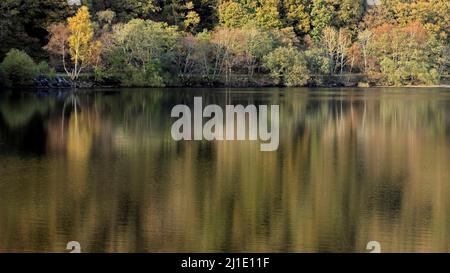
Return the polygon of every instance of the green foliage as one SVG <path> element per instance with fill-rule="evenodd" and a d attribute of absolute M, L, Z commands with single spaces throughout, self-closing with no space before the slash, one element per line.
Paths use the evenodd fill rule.
<path fill-rule="evenodd" d="M 387 23 L 391 24 L 395 22 L 392 12 L 390 12 L 386 5 L 376 5 L 366 10 L 361 21 L 359 23 L 359 29 L 360 31 L 369 30 L 373 29 Z"/>
<path fill-rule="evenodd" d="M 122 78 L 122 83 L 124 86 L 143 87 L 164 87 L 164 80 L 160 75 L 161 73 L 159 64 L 151 62 L 146 64 L 146 70 L 139 69 L 131 65 L 124 68 L 123 72 L 124 74 Z"/>
<path fill-rule="evenodd" d="M 356 30 L 357 27 L 362 17 L 364 12 L 365 0 L 342 0 L 338 1 L 339 5 L 337 12 L 337 16 L 339 21 L 338 24 L 339 27 Z"/>
<path fill-rule="evenodd" d="M 98 67 L 93 69 L 93 75 L 94 81 L 98 83 L 102 83 L 113 78 L 113 75 L 111 74 L 109 69 L 106 69 L 102 67 Z"/>
<path fill-rule="evenodd" d="M 192 31 L 197 28 L 197 27 L 200 23 L 201 20 L 199 15 L 194 11 L 190 10 L 192 11 L 188 11 L 185 17 L 183 24 L 184 29 L 187 30 Z"/>
<path fill-rule="evenodd" d="M 281 28 L 283 25 L 280 19 L 279 6 L 279 0 L 259 0 L 260 4 L 255 13 L 255 21 L 257 26 L 264 29 L 274 29 Z"/>
<path fill-rule="evenodd" d="M 231 0 L 229 1 L 225 1 L 219 5 L 218 11 L 219 13 L 219 23 L 224 26 L 237 28 L 249 25 L 269 30 L 268 29 L 280 28 L 284 25 L 280 19 L 279 6 L 279 0 L 240 1 L 235 1 Z"/>
<path fill-rule="evenodd" d="M 305 85 L 308 81 L 310 77 L 305 58 L 299 51 L 292 47 L 280 47 L 264 57 L 264 66 L 269 70 L 271 75 L 274 79 L 276 84 L 281 84 L 287 86 L 300 86 Z"/>
<path fill-rule="evenodd" d="M 357 31 L 358 25 L 364 13 L 365 0 L 313 0 L 310 14 L 311 18 L 312 30 L 310 34 L 316 41 L 320 38 L 323 30 L 327 27 L 345 28 L 355 32 Z"/>
<path fill-rule="evenodd" d="M 241 27 L 247 25 L 251 19 L 251 14 L 245 9 L 243 5 L 237 2 L 231 1 L 226 1 L 221 4 L 218 9 L 219 15 L 219 21 L 222 26 L 231 27 Z"/>
<path fill-rule="evenodd" d="M 96 13 L 98 20 L 102 25 L 112 25 L 113 22 L 116 17 L 116 13 L 113 11 L 109 9 L 105 10 L 103 10 Z"/>
<path fill-rule="evenodd" d="M 311 13 L 312 21 L 311 23 L 313 28 L 311 32 L 313 39 L 317 40 L 321 37 L 323 29 L 328 26 L 334 26 L 333 21 L 335 9 L 333 5 L 332 5 L 326 0 L 313 0 L 312 8 Z"/>
<path fill-rule="evenodd" d="M 311 74 L 319 75 L 324 74 L 326 74 L 331 70 L 329 58 L 327 52 L 322 48 L 317 47 L 313 47 L 310 49 L 305 51 L 305 56 L 307 64 L 308 70 L 309 70 Z"/>
<path fill-rule="evenodd" d="M 131 20 L 135 18 L 149 18 L 149 15 L 157 10 L 157 8 L 153 0 L 112 0 L 109 8 L 117 14 L 118 18 L 121 22 L 125 22 Z"/>
<path fill-rule="evenodd" d="M 384 0 L 381 5 L 368 8 L 363 0 L 142 0 L 81 1 L 96 15 L 91 17 L 87 9 L 83 8 L 74 16 L 76 7 L 70 7 L 65 0 L 32 0 L 28 1 L 6 0 L 0 2 L 0 38 L 2 42 L 0 58 L 11 48 L 22 49 L 37 60 L 47 60 L 61 70 L 71 73 L 75 79 L 80 71 L 94 77 L 96 81 L 120 80 L 126 86 L 159 86 L 188 81 L 192 77 L 204 79 L 209 84 L 221 82 L 232 86 L 238 78 L 243 80 L 262 79 L 269 68 L 277 83 L 285 85 L 305 84 L 304 75 L 311 73 L 318 80 L 317 75 L 360 72 L 370 76 L 373 82 L 396 85 L 434 83 L 442 76 L 448 75 L 450 64 L 449 49 L 450 2 L 446 0 Z M 43 62 L 36 66 L 37 73 L 51 77 L 56 73 Z M 0 74 L 8 83 L 10 75 L 4 70 Z M 40 49 L 47 40 L 47 55 Z M 286 56 L 288 52 L 295 55 L 290 61 Z M 284 63 L 292 63 L 292 67 L 284 67 Z M 70 17 L 70 24 L 66 24 L 66 17 Z"/>
<path fill-rule="evenodd" d="M 169 0 L 160 5 L 158 15 L 156 16 L 158 21 L 162 19 L 167 23 L 171 25 L 177 26 L 181 29 L 192 32 L 196 32 L 197 28 L 201 24 L 202 19 L 197 8 L 202 5 L 197 2 L 194 6 L 194 2 L 189 0 Z"/>
<path fill-rule="evenodd" d="M 447 40 L 447 44 L 450 40 L 450 1 L 446 0 L 416 0 L 412 1 L 396 0 L 384 0 L 383 3 L 388 11 L 392 14 L 396 22 L 403 26 L 413 22 L 419 22 L 429 31 L 434 34 L 440 39 Z"/>
<path fill-rule="evenodd" d="M 0 66 L 6 85 L 17 86 L 24 86 L 32 84 L 38 74 L 38 70 L 35 63 L 28 54 L 22 51 L 15 49 L 11 49 L 7 54 Z"/>
<path fill-rule="evenodd" d="M 41 75 L 46 77 L 50 79 L 54 79 L 56 77 L 56 73 L 54 68 L 50 67 L 48 63 L 46 61 L 42 61 L 38 63 L 36 68 L 38 72 L 38 75 Z"/>
<path fill-rule="evenodd" d="M 243 34 L 245 38 L 245 46 L 247 51 L 249 55 L 253 56 L 254 58 L 261 59 L 272 51 L 275 45 L 275 41 L 269 32 L 260 30 L 256 28 L 248 28 L 243 30 Z"/>
<path fill-rule="evenodd" d="M 120 75 L 125 85 L 135 85 L 140 86 L 148 85 L 162 86 L 161 72 L 163 68 L 167 68 L 171 62 L 173 57 L 173 52 L 179 35 L 176 28 L 169 26 L 165 23 L 161 23 L 148 20 L 134 19 L 124 25 L 118 25 L 113 28 L 112 38 L 112 46 L 107 54 L 111 71 L 115 74 Z"/>
<path fill-rule="evenodd" d="M 309 1 L 305 0 L 286 0 L 284 2 L 283 11 L 285 15 L 285 19 L 286 24 L 293 27 L 296 33 L 300 35 L 309 33 L 311 26 L 311 21 L 310 8 Z"/>
<path fill-rule="evenodd" d="M 385 77 L 387 84 L 392 85 L 424 84 L 430 85 L 431 84 L 438 84 L 440 76 L 437 70 L 433 68 L 430 69 L 429 65 L 425 62 L 414 60 L 407 61 L 398 63 L 389 58 L 383 58 L 380 64 L 381 71 Z"/>
<path fill-rule="evenodd" d="M 391 26 L 386 24 L 373 30 L 374 37 L 369 45 L 370 54 L 376 57 L 379 63 L 371 67 L 371 71 L 376 72 L 381 72 L 384 77 L 386 84 L 393 85 L 424 84 L 434 84 L 438 83 L 440 78 L 439 71 L 445 60 L 445 47 L 419 23 L 411 23 L 404 27 Z"/>

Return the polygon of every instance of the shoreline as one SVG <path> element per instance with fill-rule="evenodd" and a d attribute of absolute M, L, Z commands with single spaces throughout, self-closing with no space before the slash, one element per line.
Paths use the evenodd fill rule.
<path fill-rule="evenodd" d="M 395 89 L 399 88 L 414 89 L 435 88 L 442 89 L 450 89 L 450 85 L 446 84 L 441 85 L 417 85 L 395 86 L 371 86 L 367 87 L 353 86 L 304 86 L 296 87 L 274 86 L 229 86 L 231 87 L 223 86 L 177 86 L 155 87 L 136 87 L 114 86 L 95 86 L 91 87 L 67 88 L 55 88 L 51 87 L 47 88 L 27 87 L 5 88 L 0 88 L 0 93 L 12 92 L 23 93 L 67 93 L 80 91 L 82 92 L 106 90 L 117 91 L 121 91 L 120 89 L 132 90 L 155 89 L 197 89 L 203 89 L 222 90 L 226 89 L 237 90 L 241 89 L 243 90 L 252 89 L 256 90 L 275 89 L 282 91 L 292 89 L 333 89 L 356 90 L 383 89 Z"/>

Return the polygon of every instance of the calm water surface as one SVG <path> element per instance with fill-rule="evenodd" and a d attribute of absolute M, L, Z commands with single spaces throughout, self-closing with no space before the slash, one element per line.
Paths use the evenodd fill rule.
<path fill-rule="evenodd" d="M 80 242 L 84 252 L 366 252 L 367 241 L 380 241 L 383 252 L 450 252 L 450 89 L 404 89 L 283 89 L 238 89 L 226 90 L 186 89 L 182 90 L 164 89 L 106 91 L 61 95 L 14 94 L 6 92 L 0 94 L 0 252 L 65 252 L 66 242 L 74 240 Z M 174 120 L 170 118 L 171 107 L 179 103 L 193 105 L 193 96 L 203 96 L 203 104 L 280 104 L 280 144 L 277 152 L 260 152 L 259 142 L 241 141 L 216 142 L 198 141 L 174 142 L 169 130 Z"/>

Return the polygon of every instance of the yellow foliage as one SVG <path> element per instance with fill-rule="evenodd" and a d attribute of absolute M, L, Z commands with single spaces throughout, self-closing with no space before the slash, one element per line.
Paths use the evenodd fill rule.
<path fill-rule="evenodd" d="M 82 6 L 77 12 L 76 15 L 68 19 L 68 28 L 70 32 L 70 35 L 68 39 L 69 51 L 74 67 L 70 75 L 72 79 L 76 79 L 79 75 L 82 69 L 89 65 L 95 66 L 99 64 L 102 48 L 102 44 L 98 41 L 94 41 L 94 29 L 90 17 L 89 11 L 86 6 Z"/>
<path fill-rule="evenodd" d="M 187 14 L 185 19 L 184 22 L 185 29 L 188 30 L 194 28 L 198 26 L 200 22 L 200 16 L 194 11 L 189 11 Z"/>
<path fill-rule="evenodd" d="M 82 6 L 78 11 L 75 16 L 68 19 L 68 27 L 71 33 L 68 40 L 70 48 L 70 54 L 72 58 L 72 61 L 77 62 L 78 59 L 82 61 L 85 58 L 94 35 L 92 23 L 91 23 L 88 9 L 86 6 Z"/>

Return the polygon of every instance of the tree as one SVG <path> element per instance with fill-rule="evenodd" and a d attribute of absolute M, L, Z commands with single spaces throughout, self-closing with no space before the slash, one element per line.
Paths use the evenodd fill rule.
<path fill-rule="evenodd" d="M 369 30 L 364 30 L 358 34 L 358 41 L 360 48 L 361 48 L 364 62 L 364 72 L 367 72 L 367 68 L 368 50 L 368 46 L 371 40 L 372 36 L 372 32 Z"/>
<path fill-rule="evenodd" d="M 295 33 L 293 27 L 288 27 L 284 28 L 275 30 L 270 30 L 269 33 L 274 43 L 274 48 L 277 47 L 282 47 L 286 46 L 288 47 L 292 46 L 296 46 L 300 43 L 298 38 Z"/>
<path fill-rule="evenodd" d="M 351 73 L 353 73 L 353 68 L 356 66 L 358 66 L 361 60 L 361 52 L 360 47 L 355 41 L 348 49 L 348 57 L 349 61 L 348 61 L 350 66 L 349 71 Z"/>
<path fill-rule="evenodd" d="M 219 5 L 218 10 L 219 18 L 219 22 L 222 26 L 231 27 L 240 27 L 244 26 L 248 24 L 251 18 L 251 14 L 245 9 L 243 5 L 237 2 L 231 1 L 225 1 Z"/>
<path fill-rule="evenodd" d="M 198 50 L 197 50 L 199 46 L 199 42 L 196 37 L 191 34 L 186 35 L 181 37 L 180 38 L 175 49 L 175 61 L 177 68 L 177 74 L 183 78 L 188 77 L 192 74 L 196 72 L 197 68 L 199 71 L 202 57 Z M 197 72 L 200 73 L 200 71 Z"/>
<path fill-rule="evenodd" d="M 153 0 L 111 0 L 110 5 L 106 8 L 109 8 L 117 14 L 118 18 L 121 22 L 126 22 L 135 18 L 145 18 L 143 19 L 149 18 L 150 14 L 157 11 L 158 9 Z"/>
<path fill-rule="evenodd" d="M 403 27 L 386 24 L 374 29 L 373 32 L 374 37 L 367 50 L 377 59 L 377 65 L 371 69 L 373 73 L 380 73 L 384 78 L 386 84 L 396 85 L 415 84 L 431 84 L 439 82 L 439 72 L 444 64 L 444 52 L 445 48 L 441 41 L 433 35 L 418 22 L 412 22 Z"/>
<path fill-rule="evenodd" d="M 327 52 L 324 48 L 316 46 L 312 46 L 312 47 L 304 52 L 307 63 L 308 69 L 312 75 L 320 75 L 329 73 L 331 68 L 330 65 L 329 57 Z"/>
<path fill-rule="evenodd" d="M 275 44 L 272 36 L 269 32 L 253 27 L 247 27 L 245 28 L 219 28 L 212 32 L 205 31 L 195 36 L 189 34 L 181 37 L 177 43 L 175 54 L 176 71 L 183 79 L 187 78 L 193 73 L 198 73 L 204 77 L 210 75 L 216 79 L 220 76 L 224 76 L 226 84 L 231 83 L 233 74 L 237 73 L 244 74 L 251 78 L 256 70 L 261 67 L 261 62 L 264 56 L 273 50 Z"/>
<path fill-rule="evenodd" d="M 449 17 L 450 3 L 448 0 L 415 0 L 411 1 L 397 0 L 392 0 L 388 1 L 384 0 L 383 3 L 396 20 L 396 22 L 403 26 L 413 22 L 420 22 L 424 28 L 428 30 L 431 33 L 437 35 L 438 38 L 445 40 L 450 41 L 450 15 Z"/>
<path fill-rule="evenodd" d="M 340 69 L 340 74 L 342 74 L 347 56 L 348 51 L 351 44 L 351 38 L 349 33 L 347 29 L 340 28 L 337 35 L 336 50 L 336 55 L 337 59 Z"/>
<path fill-rule="evenodd" d="M 281 47 L 276 49 L 272 52 L 264 57 L 264 66 L 270 71 L 270 75 L 274 78 L 276 84 L 281 84 L 287 86 L 301 86 L 306 84 L 310 77 L 305 58 L 298 50 L 292 47 Z"/>
<path fill-rule="evenodd" d="M 168 24 L 177 26 L 181 29 L 183 29 L 187 31 L 194 32 L 200 24 L 201 18 L 196 9 L 194 2 L 189 0 L 171 0 L 169 1 L 162 1 L 159 8 L 160 12 L 154 17 L 158 20 L 162 20 L 168 23 Z"/>
<path fill-rule="evenodd" d="M 0 65 L 0 69 L 6 81 L 7 85 L 17 86 L 21 86 L 28 85 L 32 84 L 38 73 L 38 70 L 36 65 L 32 58 L 24 52 L 16 49 L 11 49 L 6 55 L 5 59 L 3 61 Z"/>
<path fill-rule="evenodd" d="M 260 0 L 238 1 L 228 0 L 221 3 L 218 9 L 219 17 L 219 21 L 221 25 L 229 27 L 241 27 L 250 25 L 254 27 L 258 27 L 266 30 L 279 28 L 283 27 L 279 10 L 281 4 L 279 0 Z"/>
<path fill-rule="evenodd" d="M 70 34 L 67 40 L 69 51 L 73 65 L 72 69 L 67 68 L 63 51 L 63 64 L 66 72 L 72 80 L 77 80 L 82 70 L 88 66 L 98 62 L 98 58 L 102 45 L 99 41 L 93 41 L 94 32 L 88 9 L 86 6 L 82 6 L 77 12 L 76 15 L 68 19 L 68 24 L 67 26 Z M 63 49 L 64 51 L 64 44 Z"/>
<path fill-rule="evenodd" d="M 286 0 L 282 3 L 284 4 L 283 9 L 284 12 L 285 24 L 294 28 L 295 32 L 299 35 L 301 35 L 309 33 L 311 26 L 310 6 L 309 1 L 303 0 Z"/>
<path fill-rule="evenodd" d="M 211 43 L 213 50 L 213 54 L 212 54 L 214 63 L 213 68 L 213 76 L 221 75 L 225 75 L 225 82 L 227 85 L 230 81 L 233 73 L 233 68 L 245 58 L 245 48 L 246 48 L 244 35 L 242 29 L 222 28 L 217 28 L 213 33 L 211 37 Z"/>
<path fill-rule="evenodd" d="M 191 1 L 186 4 L 186 8 L 187 12 L 184 19 L 183 24 L 185 30 L 188 31 L 193 31 L 197 28 L 200 23 L 201 19 L 199 15 L 194 9 L 194 5 Z"/>
<path fill-rule="evenodd" d="M 243 33 L 245 45 L 245 56 L 244 61 L 247 68 L 247 73 L 252 77 L 256 68 L 261 60 L 274 49 L 274 40 L 267 31 L 262 31 L 256 28 L 246 28 L 248 29 L 243 29 Z"/>
<path fill-rule="evenodd" d="M 210 30 L 214 28 L 214 27 L 218 25 L 218 0 L 197 0 L 193 1 L 195 5 L 193 11 L 194 11 L 198 14 L 200 18 L 200 22 L 197 28 L 197 30 L 209 29 Z"/>
<path fill-rule="evenodd" d="M 114 26 L 111 41 L 112 45 L 109 48 L 107 53 L 112 73 L 118 75 L 123 79 L 134 78 L 136 84 L 143 86 L 160 86 L 163 84 L 162 75 L 162 68 L 168 68 L 170 63 L 172 62 L 173 54 L 179 36 L 176 27 L 172 27 L 165 23 L 155 22 L 150 20 L 134 19 L 127 23 Z M 135 85 L 132 80 L 126 85 Z"/>
<path fill-rule="evenodd" d="M 98 20 L 102 26 L 107 28 L 108 31 L 111 26 L 112 26 L 113 22 L 116 17 L 116 13 L 113 11 L 109 9 L 105 10 L 103 10 L 96 13 Z"/>
<path fill-rule="evenodd" d="M 338 34 L 336 30 L 332 27 L 325 27 L 322 33 L 320 40 L 321 43 L 325 49 L 328 55 L 329 62 L 330 74 L 333 74 L 335 65 L 335 60 L 336 52 L 338 47 L 337 42 L 338 38 Z"/>
<path fill-rule="evenodd" d="M 72 14 L 72 8 L 67 4 L 66 0 L 2 0 L 0 3 L 0 39 L 2 46 L 0 49 L 0 59 L 2 59 L 9 50 L 13 48 L 17 48 L 25 50 L 34 58 L 45 57 L 42 47 L 46 44 L 47 31 L 47 27 L 51 24 L 65 19 L 68 15 Z"/>
<path fill-rule="evenodd" d="M 255 18 L 256 26 L 265 29 L 277 29 L 282 27 L 283 25 L 280 19 L 279 8 L 280 5 L 279 0 L 258 0 L 259 4 L 255 11 Z"/>
<path fill-rule="evenodd" d="M 337 14 L 338 21 L 337 26 L 341 28 L 345 28 L 351 31 L 356 31 L 359 23 L 364 13 L 365 0 L 341 0 L 336 2 L 338 3 Z"/>
<path fill-rule="evenodd" d="M 63 23 L 57 23 L 59 24 L 54 24 L 50 26 L 48 30 L 50 34 L 50 38 L 48 43 L 44 48 L 52 54 L 57 55 L 62 57 L 64 63 L 65 58 L 67 54 L 67 49 L 68 45 L 67 43 L 70 35 L 70 31 L 67 26 Z"/>
<path fill-rule="evenodd" d="M 200 74 L 204 77 L 210 73 L 210 68 L 211 66 L 209 62 L 209 56 L 212 49 L 211 42 L 211 33 L 205 30 L 204 31 L 199 33 L 196 35 L 196 39 L 198 42 L 197 53 L 199 57 Z"/>
<path fill-rule="evenodd" d="M 331 0 L 313 0 L 312 2 L 311 19 L 311 23 L 313 28 L 311 32 L 311 35 L 314 40 L 318 41 L 322 34 L 323 29 L 327 27 L 333 26 L 332 22 L 334 17 L 335 9 L 334 5 L 330 4 Z"/>
<path fill-rule="evenodd" d="M 380 26 L 387 23 L 390 24 L 394 23 L 395 21 L 391 12 L 390 12 L 385 4 L 381 4 L 383 5 L 376 5 L 371 7 L 367 9 L 362 19 L 359 23 L 359 31 L 370 30 Z"/>

